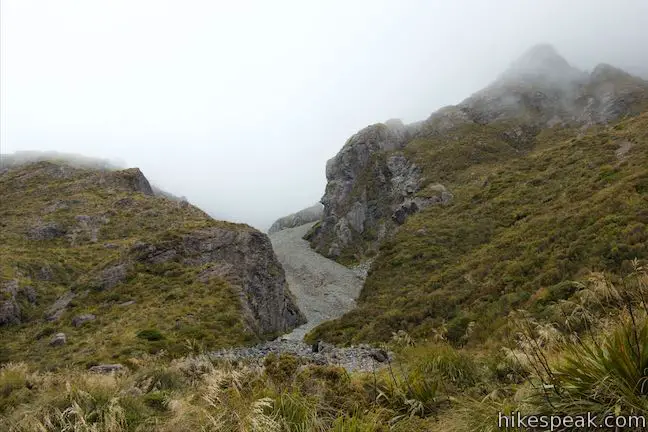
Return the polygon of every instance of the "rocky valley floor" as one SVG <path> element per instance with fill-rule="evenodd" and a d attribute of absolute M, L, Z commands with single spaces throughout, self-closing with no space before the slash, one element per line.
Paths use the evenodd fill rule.
<path fill-rule="evenodd" d="M 289 288 L 296 298 L 298 307 L 305 315 L 308 322 L 283 337 L 292 340 L 302 340 L 307 332 L 322 322 L 336 318 L 355 307 L 355 300 L 360 293 L 366 272 L 362 267 L 351 269 L 324 257 L 313 250 L 303 237 L 315 223 L 309 223 L 297 227 L 281 230 L 270 235 L 273 248 L 285 271 Z"/>
<path fill-rule="evenodd" d="M 243 347 L 224 349 L 211 353 L 212 358 L 261 362 L 269 354 L 292 354 L 307 363 L 339 365 L 350 371 L 370 371 L 381 366 L 388 358 L 385 352 L 367 345 L 352 346 L 343 348 L 321 343 L 315 347 L 302 341 L 305 334 L 320 323 L 336 318 L 355 307 L 355 300 L 359 294 L 367 271 L 363 265 L 351 269 L 326 258 L 314 251 L 303 237 L 315 223 L 308 223 L 297 227 L 284 229 L 270 234 L 274 250 L 285 271 L 289 287 L 296 299 L 298 306 L 309 322 L 274 340 L 251 347 Z"/>

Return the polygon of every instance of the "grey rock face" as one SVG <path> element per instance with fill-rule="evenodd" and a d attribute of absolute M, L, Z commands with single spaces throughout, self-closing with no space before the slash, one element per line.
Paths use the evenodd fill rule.
<path fill-rule="evenodd" d="M 52 346 L 60 346 L 65 345 L 67 341 L 67 336 L 63 333 L 56 333 L 52 338 L 49 343 Z"/>
<path fill-rule="evenodd" d="M 390 121 L 385 124 L 371 125 L 349 139 L 338 155 L 327 162 L 327 187 L 322 200 L 324 210 L 321 221 L 307 236 L 315 250 L 328 257 L 336 258 L 346 251 L 361 255 L 371 250 L 375 252 L 386 235 L 411 214 L 438 201 L 416 197 L 425 181 L 419 168 L 405 157 L 400 150 L 419 130 L 419 126 L 409 127 L 398 121 Z"/>
<path fill-rule="evenodd" d="M 132 247 L 131 252 L 136 260 L 147 263 L 157 263 L 172 259 L 177 259 L 189 266 L 207 266 L 197 278 L 205 283 L 212 277 L 218 277 L 226 280 L 239 292 L 240 300 L 249 327 L 254 331 L 262 334 L 287 331 L 306 321 L 296 305 L 287 287 L 284 271 L 274 253 L 268 236 L 253 229 L 231 229 L 223 227 L 211 227 L 183 235 L 178 241 L 157 245 L 138 243 Z"/>
<path fill-rule="evenodd" d="M 317 221 L 320 219 L 323 213 L 323 207 L 319 202 L 317 204 L 287 216 L 281 218 L 274 222 L 268 231 L 268 235 L 284 229 L 297 227 L 309 223 Z"/>
<path fill-rule="evenodd" d="M 68 237 L 70 240 L 72 246 L 76 245 L 79 241 L 86 240 L 92 242 L 97 242 L 99 237 L 101 226 L 109 222 L 109 218 L 105 215 L 97 215 L 93 216 L 85 215 L 77 215 L 75 218 L 76 225 L 69 230 Z"/>
<path fill-rule="evenodd" d="M 21 311 L 16 299 L 18 292 L 18 281 L 12 280 L 0 285 L 0 325 L 15 324 L 19 324 L 21 319 Z"/>
<path fill-rule="evenodd" d="M 54 276 L 52 271 L 50 267 L 48 266 L 44 266 L 39 269 L 39 270 L 36 275 L 36 278 L 43 281 L 50 281 L 52 280 Z"/>
<path fill-rule="evenodd" d="M 83 314 L 77 316 L 72 319 L 72 323 L 75 327 L 79 327 L 84 324 L 90 321 L 96 320 L 96 316 L 93 314 Z"/>

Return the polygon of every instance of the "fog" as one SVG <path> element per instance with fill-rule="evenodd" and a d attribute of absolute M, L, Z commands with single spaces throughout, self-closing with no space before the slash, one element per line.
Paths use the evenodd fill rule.
<path fill-rule="evenodd" d="M 349 136 L 367 125 L 396 117 L 408 122 L 424 119 L 441 106 L 457 103 L 491 82 L 531 45 L 549 42 L 574 66 L 587 71 L 601 61 L 648 76 L 648 2 L 644 0 L 557 0 L 439 1 L 427 0 L 359 1 L 173 1 L 1 0 L 1 48 L 0 153 L 24 150 L 55 151 L 108 159 L 141 168 L 151 182 L 176 195 L 182 195 L 214 216 L 248 224 L 266 230 L 275 219 L 316 203 L 323 194 L 325 162 L 339 150 Z"/>

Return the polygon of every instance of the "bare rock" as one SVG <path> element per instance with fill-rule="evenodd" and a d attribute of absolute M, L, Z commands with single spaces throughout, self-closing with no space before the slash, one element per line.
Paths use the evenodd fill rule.
<path fill-rule="evenodd" d="M 101 365 L 96 365 L 89 368 L 89 371 L 97 373 L 105 374 L 118 372 L 126 369 L 125 368 L 124 366 L 120 364 L 99 364 Z"/>
<path fill-rule="evenodd" d="M 615 152 L 616 157 L 620 160 L 624 160 L 625 159 L 628 152 L 634 147 L 634 143 L 633 143 L 629 141 L 621 141 L 618 145 L 619 145 L 619 147 Z"/>
<path fill-rule="evenodd" d="M 61 346 L 65 344 L 66 344 L 67 340 L 66 334 L 62 333 L 56 333 L 51 339 L 49 343 L 51 347 L 52 346 Z"/>
<path fill-rule="evenodd" d="M 40 223 L 30 228 L 27 233 L 27 238 L 31 240 L 39 241 L 50 240 L 57 238 L 62 237 L 66 234 L 66 230 L 62 227 L 56 223 L 52 222 L 46 222 L 44 223 Z"/>
<path fill-rule="evenodd" d="M 127 278 L 128 268 L 126 264 L 122 263 L 117 265 L 112 266 L 105 269 L 101 272 L 96 282 L 96 287 L 100 290 L 104 290 L 113 288 Z"/>
<path fill-rule="evenodd" d="M 121 189 L 132 192 L 139 192 L 153 197 L 154 193 L 153 190 L 149 182 L 139 168 L 130 168 L 122 170 L 111 172 L 110 178 L 106 179 L 108 183 Z"/>
<path fill-rule="evenodd" d="M 165 245 L 166 248 L 176 250 L 182 257 L 185 264 L 195 266 L 208 266 L 199 276 L 200 280 L 206 281 L 212 276 L 219 276 L 228 281 L 240 294 L 241 305 L 250 328 L 261 333 L 284 332 L 305 322 L 305 318 L 296 305 L 287 287 L 284 270 L 278 261 L 267 235 L 252 229 L 236 230 L 218 227 L 212 227 L 184 235 L 181 241 L 174 245 Z"/>
<path fill-rule="evenodd" d="M 72 323 L 75 327 L 79 327 L 84 324 L 90 321 L 96 320 L 96 316 L 93 314 L 83 314 L 77 316 L 72 319 Z"/>
<path fill-rule="evenodd" d="M 389 360 L 389 356 L 387 352 L 385 350 L 381 349 L 376 349 L 370 353 L 370 357 L 380 363 L 383 363 Z"/>
<path fill-rule="evenodd" d="M 64 312 L 67 307 L 70 303 L 76 296 L 72 291 L 68 291 L 56 300 L 48 309 L 45 314 L 46 320 L 51 321 L 55 321 L 59 319 Z"/>
<path fill-rule="evenodd" d="M 419 167 L 398 150 L 413 133 L 408 127 L 401 127 L 397 132 L 383 125 L 374 125 L 352 137 L 338 154 L 327 163 L 327 187 L 322 200 L 324 211 L 321 221 L 306 237 L 316 251 L 328 257 L 337 258 L 346 251 L 352 251 L 360 260 L 370 252 L 378 250 L 385 237 L 399 225 L 403 225 L 409 216 L 431 205 L 449 202 L 452 195 L 443 188 L 443 192 L 432 192 L 430 196 L 419 196 L 426 182 Z M 387 156 L 382 150 L 392 150 Z"/>
<path fill-rule="evenodd" d="M 118 304 L 118 306 L 123 307 L 129 306 L 135 304 L 136 302 L 132 300 L 130 301 L 128 301 Z"/>
<path fill-rule="evenodd" d="M 36 274 L 36 278 L 43 281 L 50 281 L 53 279 L 54 275 L 50 267 L 46 265 L 40 268 Z"/>
<path fill-rule="evenodd" d="M 16 299 L 18 291 L 18 281 L 12 280 L 4 283 L 0 291 L 0 325 L 17 324 L 21 323 L 21 312 L 20 307 Z"/>

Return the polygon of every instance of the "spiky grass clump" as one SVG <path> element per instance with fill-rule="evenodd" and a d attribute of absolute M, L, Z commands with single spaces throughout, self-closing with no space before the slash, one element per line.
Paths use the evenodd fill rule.
<path fill-rule="evenodd" d="M 610 414 L 635 414 L 648 412 L 648 320 L 643 316 L 638 322 L 628 319 L 609 334 L 597 340 L 567 346 L 562 362 L 555 367 L 555 374 L 557 391 L 548 393 L 549 398 L 539 400 L 546 410 L 572 414 L 590 412 L 604 416 Z"/>

